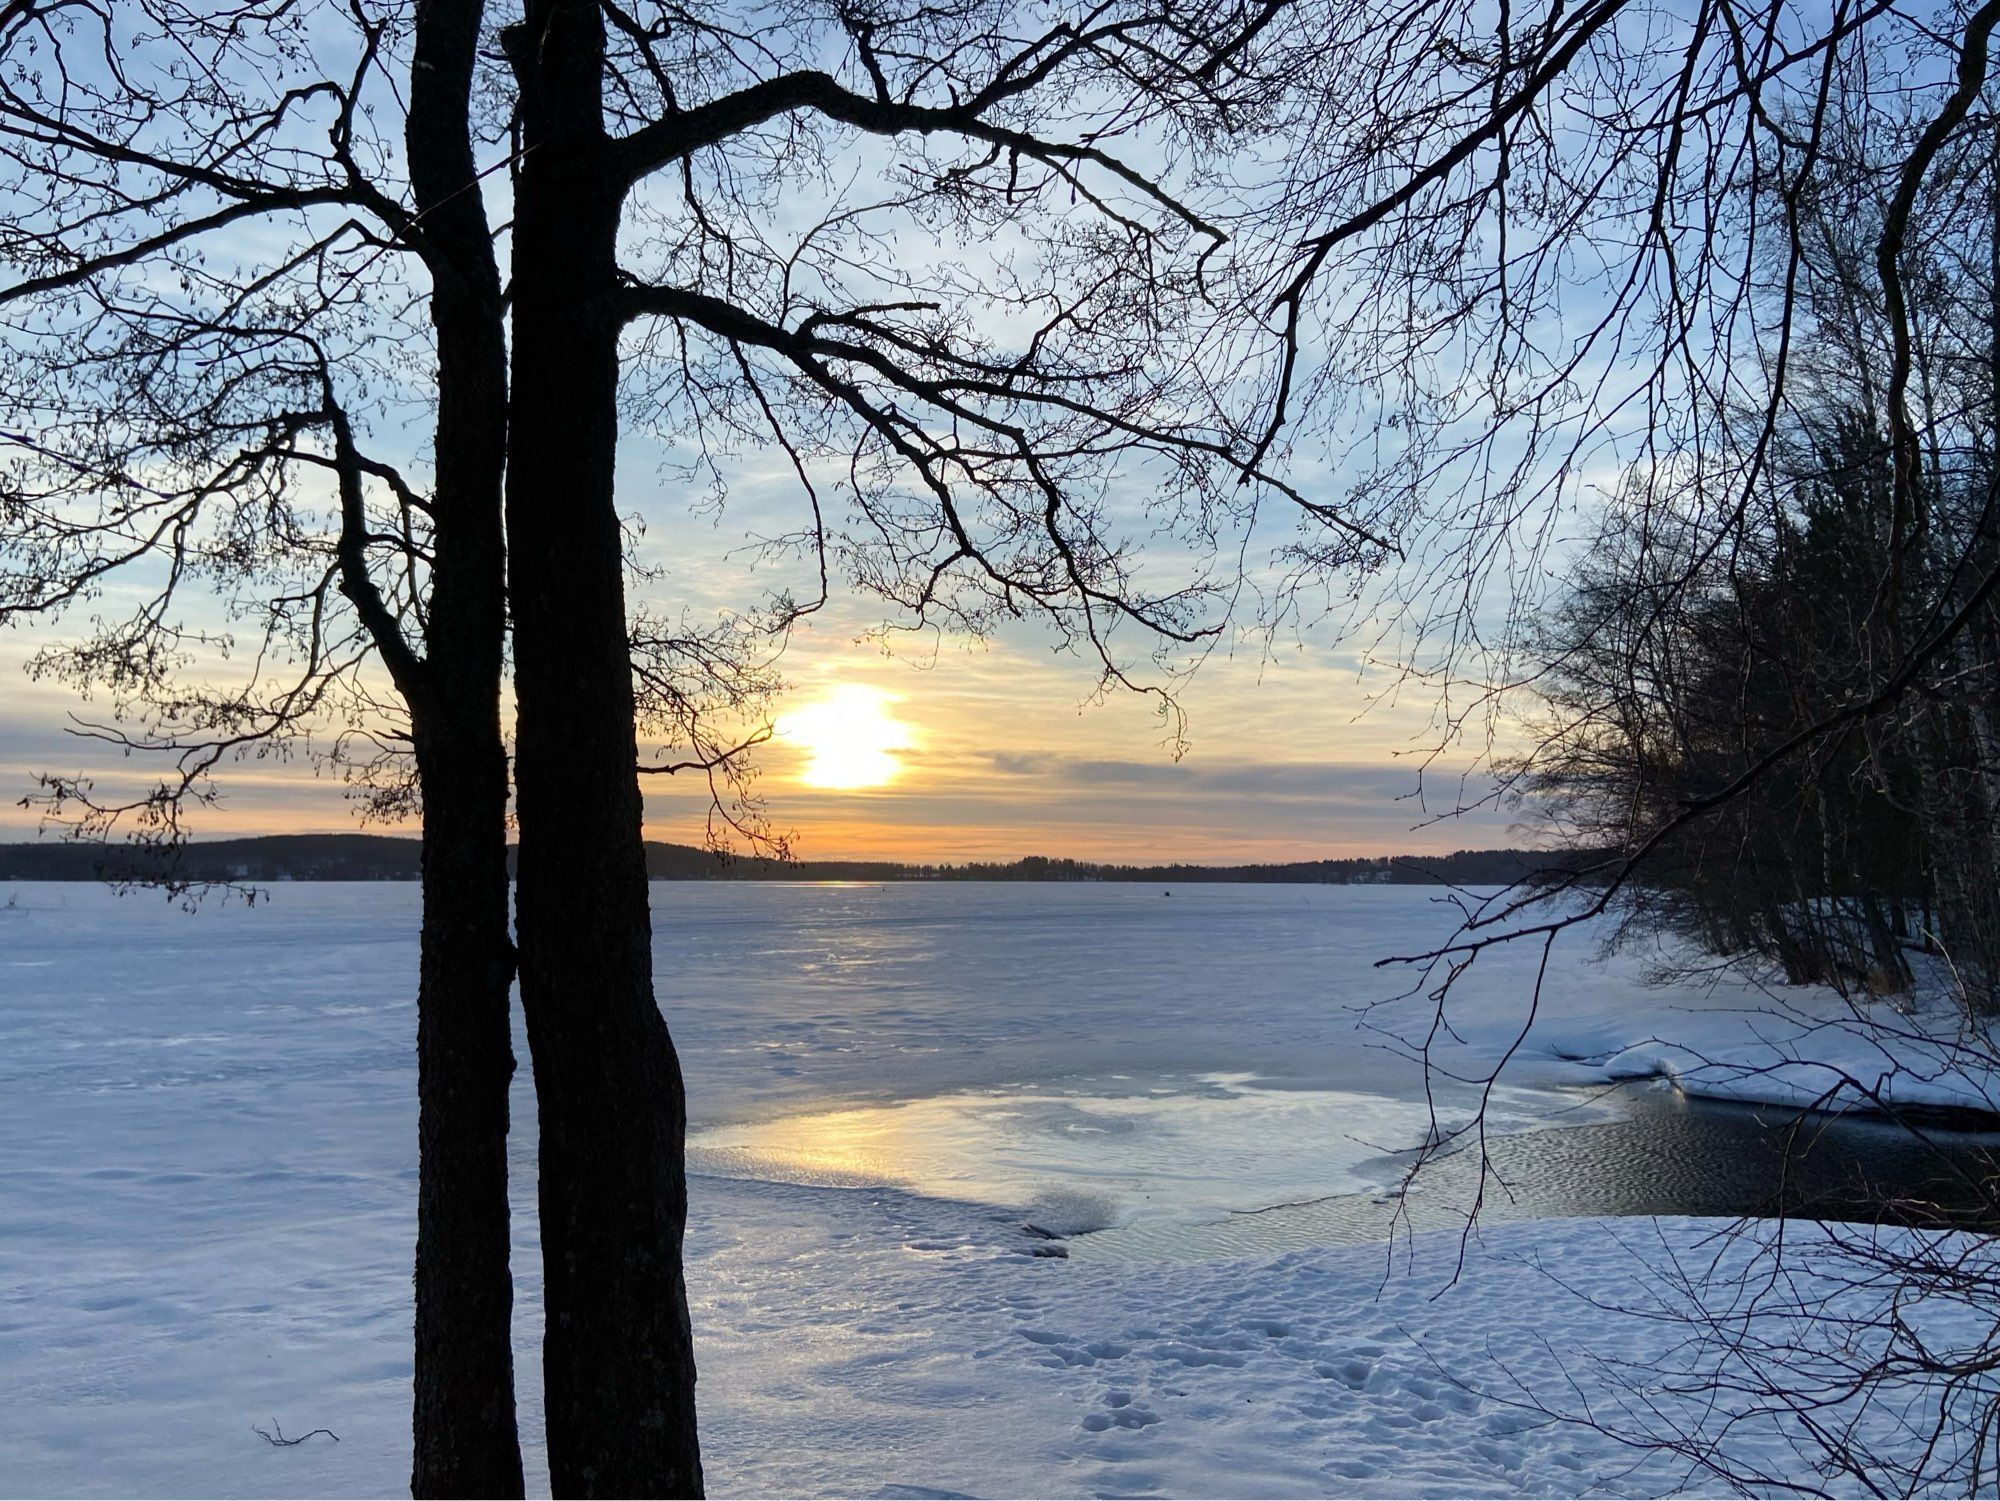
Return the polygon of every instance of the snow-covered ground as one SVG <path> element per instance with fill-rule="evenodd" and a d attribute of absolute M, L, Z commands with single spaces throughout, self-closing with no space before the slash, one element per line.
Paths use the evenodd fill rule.
<path fill-rule="evenodd" d="M 1651 1324 L 1585 1301 L 1627 1301 L 1647 1266 L 1711 1233 L 1702 1222 L 1546 1222 L 1489 1231 L 1450 1287 L 1458 1240 L 1422 1238 L 1392 1265 L 1378 1246 L 1323 1249 L 1245 1260 L 1112 1265 L 1040 1256 L 1023 1219 L 1066 1209 L 1082 1226 L 1152 1213 L 1210 1215 L 1369 1184 L 1381 1153 L 1414 1144 L 1429 1123 L 1422 1070 L 1360 1021 L 1395 1032 L 1424 1013 L 1373 960 L 1442 938 L 1452 917 L 1419 890 L 1189 887 L 836 887 L 664 885 L 655 888 L 659 992 L 686 1058 L 706 1172 L 693 1183 L 690 1264 L 711 1487 L 735 1494 L 1645 1494 L 1672 1484 L 1676 1473 L 1577 1427 L 1538 1423 L 1504 1399 L 1510 1381 L 1552 1384 L 1586 1352 L 1643 1349 Z M 71 885 L 0 887 L 0 1384 L 0 1493 L 397 1495 L 407 1482 L 409 1263 L 414 1198 L 413 887 L 279 886 L 267 906 L 180 912 L 158 899 Z M 1638 986 L 1636 961 L 1598 962 L 1586 938 L 1560 954 L 1497 1121 L 1509 1130 L 1578 1120 L 1576 1097 L 1546 1087 L 1611 1076 L 1626 1048 L 1699 1030 L 1702 1051 L 1757 1023 L 1742 988 L 1661 997 Z M 514 1147 L 522 1430 L 539 1484 L 538 1279 L 532 1228 L 532 1111 L 522 1070 Z M 1537 954 L 1499 955 L 1453 1002 L 1464 1056 L 1491 1056 L 1517 1032 Z M 341 1437 L 276 1449 L 250 1430 L 276 1420 L 287 1435 L 325 1426 Z M 1791 1465 L 1776 1432 L 1739 1437 Z"/>
<path fill-rule="evenodd" d="M 1750 986 L 1739 976 L 1724 976 L 1692 1007 L 1683 996 L 1652 991 L 1624 1011 L 1612 1008 L 1551 1021 L 1531 1031 L 1535 1055 L 1572 1061 L 1579 1082 L 1661 1077 L 1691 1095 L 1839 1112 L 1926 1107 L 2000 1118 L 2000 1039 L 1967 1023 L 1941 983 L 1896 1002 L 1849 1000 L 1824 989 Z"/>

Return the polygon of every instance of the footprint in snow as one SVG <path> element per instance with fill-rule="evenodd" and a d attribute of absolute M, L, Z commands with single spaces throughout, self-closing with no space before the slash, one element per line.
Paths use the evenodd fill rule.
<path fill-rule="evenodd" d="M 1110 1411 L 1089 1413 L 1080 1421 L 1084 1431 L 1101 1433 L 1113 1428 L 1137 1431 L 1161 1422 L 1159 1415 L 1144 1406 L 1133 1403 L 1128 1393 L 1113 1390 L 1103 1398 Z"/>
<path fill-rule="evenodd" d="M 1351 1389 L 1358 1391 L 1364 1386 L 1372 1373 L 1372 1368 L 1366 1360 L 1352 1358 L 1333 1362 L 1317 1362 L 1313 1368 L 1316 1374 L 1323 1379 L 1339 1381 Z"/>
<path fill-rule="evenodd" d="M 1232 1352 L 1204 1348 L 1177 1342 L 1159 1345 L 1152 1353 L 1159 1358 L 1173 1360 L 1187 1367 L 1218 1366 L 1235 1369 L 1247 1364 L 1243 1356 Z"/>

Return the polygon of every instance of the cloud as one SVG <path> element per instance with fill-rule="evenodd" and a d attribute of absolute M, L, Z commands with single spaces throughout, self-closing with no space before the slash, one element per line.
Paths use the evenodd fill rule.
<path fill-rule="evenodd" d="M 991 753 L 990 763 L 993 770 L 1004 775 L 1015 776 L 1029 776 L 1041 774 L 1060 764 L 1061 758 L 1045 753 L 1003 752 Z"/>
<path fill-rule="evenodd" d="M 809 857 L 850 855 L 931 860 L 1004 859 L 1035 853 L 1146 863 L 1177 860 L 1223 863 L 1307 859 L 1378 853 L 1434 853 L 1517 842 L 1507 814 L 1474 804 L 1491 786 L 1441 776 L 1420 787 L 1415 767 L 1349 763 L 1259 762 L 1214 764 L 1064 755 L 1051 752 L 989 751 L 960 764 L 958 776 L 928 776 L 864 795 L 827 795 L 779 782 L 767 785 L 773 819 L 800 832 L 800 853 Z"/>
<path fill-rule="evenodd" d="M 995 752 L 989 759 L 994 771 L 1013 777 L 1035 777 L 1080 790 L 1120 789 L 1166 791 L 1189 795 L 1289 800 L 1374 807 L 1406 803 L 1414 814 L 1441 813 L 1478 803 L 1492 790 L 1484 777 L 1468 781 L 1451 772 L 1422 776 L 1413 768 L 1391 764 L 1326 762 L 1227 762 L 1211 764 L 1188 761 L 1077 758 L 1045 753 Z"/>

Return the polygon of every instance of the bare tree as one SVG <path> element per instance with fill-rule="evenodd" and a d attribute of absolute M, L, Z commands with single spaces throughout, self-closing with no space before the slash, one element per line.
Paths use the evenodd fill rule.
<path fill-rule="evenodd" d="M 14 3 L 0 9 L 0 238 L 9 352 L 0 384 L 7 466 L 0 504 L 0 612 L 11 622 L 95 608 L 78 636 L 40 651 L 34 670 L 111 695 L 111 715 L 83 732 L 165 756 L 172 770 L 139 798 L 104 797 L 88 779 L 49 778 L 48 804 L 98 836 L 123 824 L 155 844 L 180 839 L 184 804 L 213 796 L 211 772 L 242 755 L 317 754 L 344 768 L 380 807 L 422 806 L 424 899 L 418 1039 L 421 1108 L 413 1490 L 418 1494 L 521 1494 L 513 1394 L 506 1160 L 510 980 L 505 823 L 509 782 L 499 720 L 504 614 L 501 511 L 506 381 L 502 294 L 475 163 L 471 95 L 481 7 L 435 0 L 410 17 L 334 6 Z M 390 432 L 425 409 L 435 413 L 426 485 L 403 467 L 413 445 L 371 446 L 369 423 Z"/>
<path fill-rule="evenodd" d="M 1598 858 L 1549 886 L 1467 898 L 1462 928 L 1433 951 L 1403 956 L 1435 1004 L 1413 1045 L 1439 1077 L 1489 1091 L 1529 1036 L 1541 979 L 1522 997 L 1512 1047 L 1470 1064 L 1448 1044 L 1463 975 L 1496 946 L 1526 943 L 1545 967 L 1560 935 L 1616 909 L 1673 922 L 1717 951 L 1773 956 L 1796 978 L 1894 990 L 1922 936 L 1962 952 L 1959 989 L 1978 1011 L 1989 994 L 1993 665 L 1994 252 L 1990 49 L 2000 7 L 1955 4 L 1923 17 L 1888 4 L 1657 6 L 1611 0 L 1595 7 L 1414 5 L 1360 15 L 1334 107 L 1299 119 L 1327 149 L 1298 156 L 1296 190 L 1321 216 L 1269 289 L 1289 341 L 1271 435 L 1362 409 L 1354 462 L 1399 503 L 1413 560 L 1382 648 L 1396 674 L 1439 690 L 1438 742 L 1500 755 L 1489 798 L 1535 793 Z M 1795 1270 L 1782 1240 L 1762 1268 L 1731 1260 L 1693 1305 L 1744 1358 L 1701 1367 L 1715 1423 L 1680 1435 L 1627 1409 L 1614 1431 L 1700 1459 L 1711 1476 L 1754 1488 L 1792 1481 L 1730 1468 L 1729 1424 L 1782 1405 L 1801 1451 L 1885 1494 L 1991 1476 L 1987 1271 L 1977 1249 L 1887 1235 L 1848 1274 L 1881 1294 L 1821 1344 L 1774 1349 L 1769 1325 L 1730 1322 L 1751 1292 Z M 1975 1337 L 1928 1347 L 1899 1320 L 1903 1304 L 1965 1292 Z M 1844 1426 L 1844 1414 L 1884 1412 L 1903 1399 L 1936 1405 L 1931 1440 Z M 1594 497 L 1611 520 L 1578 572 L 1565 520 Z M 1983 1070 L 1995 1056 L 1982 1019 L 1961 1015 L 1957 1045 Z M 1523 752 L 1508 719 L 1539 691 L 1551 713 Z M 1484 1111 L 1445 1130 L 1426 1157 L 1483 1141 Z M 1877 1081 L 1827 1097 L 1894 1106 Z"/>
<path fill-rule="evenodd" d="M 1671 790 L 1649 832 L 1570 880 L 1585 898 L 1555 913 L 1528 891 L 1469 907 L 1465 929 L 1439 951 L 1408 957 L 1443 985 L 1495 944 L 1546 942 L 1611 907 L 1669 841 L 1829 747 L 1873 734 L 1924 694 L 1942 694 L 2000 587 L 1986 525 L 1992 422 L 1992 113 L 1983 98 L 1998 6 L 1951 6 L 1936 23 L 1884 4 L 1665 7 L 1612 0 L 1580 8 L 1420 4 L 1354 13 L 1342 47 L 1322 39 L 1328 87 L 1288 103 L 1294 139 L 1287 198 L 1317 225 L 1281 221 L 1293 240 L 1264 285 L 1285 346 L 1262 441 L 1316 429 L 1349 433 L 1348 463 L 1397 530 L 1410 567 L 1393 580 L 1378 648 L 1397 682 L 1424 681 L 1440 702 L 1436 745 L 1505 755 L 1501 728 L 1551 664 L 1536 623 L 1564 582 L 1572 508 L 1607 494 L 1644 569 L 1599 614 L 1637 643 L 1756 558 L 1781 460 L 1813 427 L 1799 413 L 1825 395 L 1830 362 L 1863 374 L 1883 452 L 1881 525 L 1859 604 L 1868 661 L 1860 689 L 1746 746 L 1731 764 Z M 1496 803 L 1528 787 L 1534 755 L 1514 760 L 1480 795 Z M 1927 487 L 1954 486 L 1962 524 L 1941 528 Z M 1844 316 L 1846 344 L 1813 336 Z M 1316 577 L 1315 558 L 1299 557 L 1297 579 Z M 1981 723 L 1983 690 L 1965 692 Z"/>
<path fill-rule="evenodd" d="M 167 713 L 146 743 L 194 745 L 188 789 L 235 747 L 334 721 L 376 733 L 393 683 L 423 770 L 437 678 L 477 700 L 478 737 L 450 744 L 498 775 L 500 491 L 514 662 L 519 966 L 539 1100 L 550 1466 L 559 1491 L 685 1494 L 702 1486 L 682 1267 L 684 1092 L 653 984 L 639 777 L 672 768 L 726 778 L 758 728 L 714 723 L 685 686 L 720 642 L 638 588 L 615 477 L 620 435 L 638 423 L 669 437 L 691 493 L 724 488 L 738 450 L 768 444 L 797 474 L 798 525 L 773 546 L 804 555 L 815 587 L 770 603 L 780 628 L 846 575 L 923 628 L 1033 617 L 1095 659 L 1106 683 L 1158 693 L 1245 615 L 1244 551 L 1274 501 L 1297 525 L 1263 618 L 1287 618 L 1319 583 L 1393 574 L 1400 666 L 1437 680 L 1446 738 L 1491 723 L 1564 506 L 1595 470 L 1697 476 L 1704 519 L 1682 588 L 1734 553 L 1771 465 L 1794 365 L 1809 206 L 1830 171 L 1830 121 L 1882 99 L 1884 209 L 1873 251 L 1889 342 L 1882 402 L 1891 480 L 1872 687 L 1692 796 L 1663 828 L 1701 817 L 1818 740 L 1891 713 L 1960 639 L 1963 611 L 1910 631 L 1908 557 L 1926 530 L 1910 229 L 1952 205 L 2000 1 L 1928 26 L 1877 0 L 1808 11 L 1774 3 L 1327 6 L 1319 3 L 830 4 L 765 9 L 539 0 L 502 12 L 474 4 L 140 4 L 121 12 L 24 0 L 6 6 L 16 345 L 14 579 L 24 608 L 61 606 L 123 564 L 252 591 L 274 646 L 304 665 L 298 691 L 189 694 L 186 669 L 216 645 L 156 601 L 58 664 Z M 1547 942 L 1578 916 L 1501 902 L 1426 960 L 1443 985 L 1494 942 Z M 504 1121 L 504 977 L 486 968 L 479 1021 L 484 1162 Z M 366 443 L 421 401 L 438 412 L 428 491 Z M 490 894 L 507 782 L 480 778 L 476 841 Z M 1584 907 L 1605 905 L 1658 846 L 1651 840 L 1598 873 Z M 670 722 L 684 745 L 642 766 L 640 728 Z M 256 224 L 267 237 L 223 267 L 220 242 Z M 1991 596 L 1992 572 L 1966 574 L 1966 610 Z"/>
<path fill-rule="evenodd" d="M 449 1264 L 421 1230 L 418 1490 L 519 1489 L 504 1368 L 504 942 L 497 493 L 502 486 L 514 669 L 519 971 L 538 1089 L 550 1468 L 562 1492 L 690 1494 L 702 1486 L 682 1259 L 684 1103 L 677 1061 L 655 1000 L 638 788 L 642 770 L 730 776 L 757 735 L 689 685 L 720 680 L 723 707 L 753 708 L 769 680 L 735 627 L 664 627 L 672 608 L 626 604 L 633 569 L 613 475 L 622 424 L 656 424 L 712 485 L 744 444 L 771 444 L 795 466 L 799 525 L 774 545 L 804 553 L 817 589 L 770 603 L 779 629 L 847 574 L 926 627 L 1034 616 L 1096 658 L 1106 682 L 1158 693 L 1227 630 L 1241 589 L 1238 555 L 1269 501 L 1293 515 L 1316 567 L 1364 572 L 1395 554 L 1394 519 L 1362 494 L 1324 499 L 1286 481 L 1262 431 L 1285 345 L 1258 291 L 1284 213 L 1287 101 L 1312 90 L 1329 12 L 1297 5 L 811 6 L 772 15 L 546 0 L 497 16 L 476 5 L 141 4 L 121 11 L 19 0 L 6 8 L 12 337 L 10 583 L 16 614 L 61 608 L 124 569 L 165 591 L 46 665 L 112 688 L 181 769 L 135 811 L 176 831 L 181 803 L 228 754 L 332 734 L 331 750 L 414 748 L 430 845 L 423 1017 L 427 1217 L 455 1202 L 502 1259 Z M 179 613 L 195 581 L 251 613 L 263 650 L 233 693 L 189 688 L 235 640 Z M 480 1287 L 479 1350 L 438 1383 L 424 1332 L 439 1298 Z M 426 488 L 378 437 L 424 406 L 437 413 Z M 439 1132 L 460 1132 L 483 1176 L 453 1185 Z M 1137 485 L 1150 496 L 1145 536 L 1128 538 L 1116 495 Z M 641 767 L 637 733 L 667 724 L 683 744 Z M 62 803 L 111 820 L 86 785 L 57 784 Z M 476 976 L 461 1005 L 438 987 Z"/>
<path fill-rule="evenodd" d="M 542 1218 L 548 1266 L 551 1466 L 558 1489 L 684 1491 L 698 1486 L 692 1360 L 679 1253 L 684 1203 L 679 1069 L 653 997 L 614 463 L 621 399 L 698 454 L 692 468 L 714 480 L 731 445 L 773 443 L 796 466 L 802 519 L 793 539 L 824 569 L 829 555 L 921 625 L 1034 614 L 1096 656 L 1107 681 L 1166 691 L 1143 667 L 1156 642 L 1196 655 L 1225 629 L 1238 578 L 1229 567 L 1153 584 L 1118 531 L 1112 487 L 1143 480 L 1156 490 L 1158 527 L 1210 554 L 1272 496 L 1292 507 L 1334 565 L 1366 569 L 1392 549 L 1365 509 L 1309 499 L 1254 453 L 1255 417 L 1278 349 L 1227 236 L 1204 210 L 1233 154 L 1270 139 L 1271 101 L 1302 77 L 1281 21 L 1315 22 L 1299 7 L 1091 5 L 1036 15 L 1004 5 L 807 7 L 769 28 L 754 14 L 539 0 L 501 38 L 521 100 L 514 188 L 509 522 L 518 716 L 522 993 L 533 1043 L 542 1131 Z"/>

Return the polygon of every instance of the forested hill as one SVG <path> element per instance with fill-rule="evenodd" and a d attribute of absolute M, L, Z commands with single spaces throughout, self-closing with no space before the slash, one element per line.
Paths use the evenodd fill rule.
<path fill-rule="evenodd" d="M 646 846 L 649 874 L 656 880 L 924 880 L 1274 883 L 1499 885 L 1510 883 L 1568 857 L 1513 850 L 1461 851 L 1446 855 L 1391 856 L 1232 866 L 1100 864 L 1036 856 L 1006 863 L 915 865 L 891 862 L 723 858 L 698 848 L 651 841 Z M 266 882 L 294 880 L 377 881 L 416 880 L 421 849 L 415 839 L 363 834 L 307 834 L 193 842 L 167 856 L 126 845 L 52 841 L 0 845 L 0 880 L 78 881 L 148 879 Z"/>

